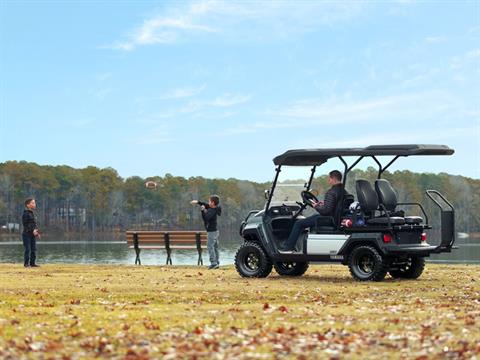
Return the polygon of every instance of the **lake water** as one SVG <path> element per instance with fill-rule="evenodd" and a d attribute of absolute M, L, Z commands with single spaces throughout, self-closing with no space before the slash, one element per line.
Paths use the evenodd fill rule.
<path fill-rule="evenodd" d="M 135 251 L 127 247 L 126 242 L 116 238 L 105 238 L 92 240 L 84 238 L 67 241 L 59 239 L 47 241 L 38 241 L 37 246 L 37 256 L 39 264 L 46 263 L 106 264 L 123 264 L 130 265 L 135 263 Z M 431 255 L 426 261 L 432 262 L 455 263 L 471 263 L 480 264 L 480 243 L 466 239 L 460 239 L 456 244 L 459 248 L 449 253 Z M 23 249 L 22 242 L 17 238 L 0 240 L 0 263 L 23 263 Z M 220 240 L 220 260 L 222 265 L 233 264 L 235 253 L 242 241 L 238 234 L 230 234 L 228 240 Z M 172 259 L 173 265 L 196 265 L 198 256 L 196 250 L 172 250 Z M 166 261 L 166 252 L 162 250 L 148 250 L 142 249 L 140 257 L 143 265 L 164 265 Z M 202 254 L 204 265 L 209 265 L 208 253 L 205 249 Z"/>

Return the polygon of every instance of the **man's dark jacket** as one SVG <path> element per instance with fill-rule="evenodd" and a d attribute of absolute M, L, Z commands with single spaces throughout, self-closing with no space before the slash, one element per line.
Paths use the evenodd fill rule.
<path fill-rule="evenodd" d="M 221 216 L 221 208 L 222 207 L 218 206 L 214 208 L 211 208 L 208 203 L 198 202 L 199 205 L 202 206 L 201 205 L 205 206 L 206 210 L 201 212 L 205 227 L 207 232 L 210 232 L 217 231 L 217 216 Z"/>
<path fill-rule="evenodd" d="M 36 218 L 33 211 L 28 209 L 25 209 L 22 216 L 23 232 L 23 234 L 27 234 L 28 235 L 33 236 L 33 231 L 38 228 L 37 227 Z"/>
<path fill-rule="evenodd" d="M 334 216 L 336 207 L 338 202 L 342 195 L 344 191 L 342 183 L 334 185 L 326 192 L 323 205 L 320 205 L 314 208 L 322 215 L 325 216 Z"/>

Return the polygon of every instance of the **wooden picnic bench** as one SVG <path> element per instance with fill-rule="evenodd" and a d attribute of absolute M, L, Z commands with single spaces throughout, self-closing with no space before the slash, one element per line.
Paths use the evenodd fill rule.
<path fill-rule="evenodd" d="M 158 249 L 165 250 L 167 254 L 166 265 L 172 264 L 171 253 L 172 249 L 185 250 L 197 250 L 198 256 L 197 265 L 203 265 L 202 250 L 207 248 L 207 235 L 206 231 L 157 231 L 135 230 L 128 230 L 126 233 L 127 243 L 128 247 L 134 249 L 136 253 L 135 265 L 141 265 L 140 256 L 141 249 Z"/>

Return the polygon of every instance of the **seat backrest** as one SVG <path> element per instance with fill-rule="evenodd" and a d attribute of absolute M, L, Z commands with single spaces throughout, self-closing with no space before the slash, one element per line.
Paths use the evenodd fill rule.
<path fill-rule="evenodd" d="M 346 192 L 345 193 L 343 201 L 343 211 L 348 211 L 350 206 L 354 201 L 354 197 L 353 195 Z"/>
<path fill-rule="evenodd" d="M 334 212 L 333 217 L 333 221 L 335 225 L 335 228 L 337 228 L 346 210 L 348 210 L 350 205 L 354 200 L 354 199 L 353 195 L 349 194 L 342 186 L 342 190 L 338 199 L 337 198 L 337 203 Z"/>
<path fill-rule="evenodd" d="M 379 205 L 378 196 L 371 184 L 366 180 L 360 179 L 356 181 L 356 186 L 357 198 L 359 202 L 361 207 L 366 213 L 370 213 L 378 209 Z"/>
<path fill-rule="evenodd" d="M 386 209 L 390 212 L 394 212 L 398 202 L 397 195 L 395 191 L 388 180 L 382 179 L 377 179 L 375 182 L 375 189 L 379 199 L 379 202 L 384 205 Z"/>

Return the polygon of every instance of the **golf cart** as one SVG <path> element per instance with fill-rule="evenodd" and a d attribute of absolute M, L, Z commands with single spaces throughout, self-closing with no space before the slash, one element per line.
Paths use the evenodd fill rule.
<path fill-rule="evenodd" d="M 348 266 L 353 278 L 360 281 L 382 281 L 388 272 L 394 278 L 417 279 L 423 271 L 426 257 L 433 254 L 451 251 L 455 240 L 454 207 L 437 190 L 427 190 L 426 194 L 441 210 L 441 242 L 437 245 L 429 245 L 426 240 L 426 231 L 432 229 L 424 208 L 420 203 L 398 203 L 396 192 L 388 181 L 382 178 L 382 174 L 399 158 L 420 155 L 452 155 L 454 150 L 444 145 L 376 145 L 360 148 L 290 150 L 274 158 L 276 173 L 271 189 L 266 191 L 266 202 L 264 210 L 251 210 L 240 226 L 240 234 L 244 241 L 237 251 L 235 257 L 235 266 L 241 277 L 267 277 L 274 267 L 279 275 L 299 276 L 304 274 L 310 262 L 337 262 Z M 317 167 L 334 158 L 339 159 L 344 167 L 342 185 L 344 189 L 351 170 L 363 159 L 369 159 L 378 165 L 378 176 L 374 183 L 361 179 L 355 180 L 356 198 L 344 191 L 337 203 L 335 213 L 326 223 L 324 218 L 315 226 L 305 230 L 299 237 L 294 252 L 282 251 L 282 247 L 289 235 L 296 220 L 315 212 L 311 203 L 318 201 L 311 187 Z M 279 182 L 281 170 L 290 167 L 307 167 L 311 170 L 308 179 L 296 189 L 293 181 Z M 421 216 L 409 216 L 397 206 L 405 206 L 416 209 Z M 349 166 L 346 158 L 353 159 Z M 380 163 L 386 157 L 388 162 Z"/>

